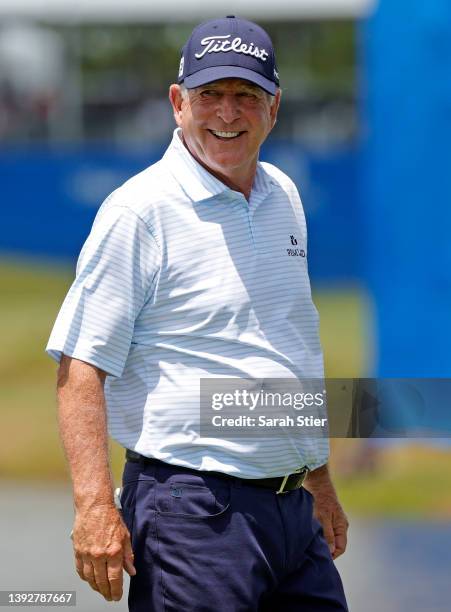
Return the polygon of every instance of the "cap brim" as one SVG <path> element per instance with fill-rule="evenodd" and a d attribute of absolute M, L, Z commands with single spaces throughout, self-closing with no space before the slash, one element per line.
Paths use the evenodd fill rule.
<path fill-rule="evenodd" d="M 189 89 L 201 86 L 214 81 L 226 78 L 240 78 L 251 82 L 259 86 L 271 95 L 275 95 L 278 87 L 274 82 L 259 74 L 249 69 L 235 66 L 218 66 L 206 68 L 184 78 L 183 83 Z"/>

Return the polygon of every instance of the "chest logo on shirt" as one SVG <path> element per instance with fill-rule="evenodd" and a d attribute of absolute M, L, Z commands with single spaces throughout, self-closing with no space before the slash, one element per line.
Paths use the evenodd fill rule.
<path fill-rule="evenodd" d="M 287 248 L 287 252 L 288 256 L 296 256 L 305 257 L 305 252 L 303 249 L 295 248 Z M 295 246 L 299 243 L 294 235 L 290 235 L 291 244 Z"/>

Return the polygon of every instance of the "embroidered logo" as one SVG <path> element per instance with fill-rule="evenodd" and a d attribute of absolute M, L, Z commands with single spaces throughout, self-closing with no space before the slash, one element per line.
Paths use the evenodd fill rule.
<path fill-rule="evenodd" d="M 298 256 L 306 258 L 305 257 L 305 252 L 303 249 L 299 249 L 298 248 L 294 249 L 287 249 L 287 255 L 290 256 Z"/>
<path fill-rule="evenodd" d="M 253 42 L 248 44 L 243 42 L 241 38 L 237 37 L 230 41 L 231 35 L 230 35 L 216 36 L 209 36 L 202 39 L 201 44 L 204 48 L 199 52 L 195 53 L 195 58 L 200 59 L 209 53 L 226 53 L 232 51 L 238 53 L 253 56 L 265 62 L 270 54 L 263 48 L 256 47 Z"/>
<path fill-rule="evenodd" d="M 184 65 L 184 56 L 182 56 L 180 61 L 179 70 L 178 74 L 179 78 L 183 75 Z"/>
<path fill-rule="evenodd" d="M 286 248 L 288 256 L 296 256 L 305 257 L 306 255 L 304 249 L 296 248 Z M 290 235 L 291 244 L 295 246 L 299 243 L 294 235 Z"/>

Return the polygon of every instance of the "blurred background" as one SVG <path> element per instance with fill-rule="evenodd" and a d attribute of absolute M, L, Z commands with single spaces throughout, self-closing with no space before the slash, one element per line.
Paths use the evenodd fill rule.
<path fill-rule="evenodd" d="M 174 125 L 167 97 L 168 85 L 176 79 L 180 48 L 198 21 L 233 13 L 255 20 L 269 31 L 276 47 L 283 94 L 279 120 L 262 153 L 262 158 L 279 166 L 294 179 L 301 193 L 309 227 L 309 269 L 319 316 L 328 377 L 450 377 L 451 307 L 451 86 L 451 5 L 444 0 L 279 0 L 271 6 L 249 0 L 230 1 L 225 9 L 217 0 L 177 3 L 173 0 L 79 0 L 76 5 L 59 0 L 2 0 L 0 7 L 0 426 L 0 548 L 2 559 L 0 589 L 77 589 L 78 609 L 93 612 L 109 607 L 74 574 L 69 534 L 72 521 L 70 485 L 56 430 L 54 386 L 56 366 L 43 352 L 51 327 L 74 274 L 76 258 L 102 200 L 127 178 L 157 160 L 168 145 Z M 332 465 L 341 499 L 351 519 L 349 551 L 338 561 L 352 612 L 444 612 L 450 609 L 451 464 L 448 440 L 345 440 L 332 440 Z M 121 450 L 112 443 L 114 474 L 119 485 L 123 459 Z M 115 607 L 126 610 L 125 601 Z"/>

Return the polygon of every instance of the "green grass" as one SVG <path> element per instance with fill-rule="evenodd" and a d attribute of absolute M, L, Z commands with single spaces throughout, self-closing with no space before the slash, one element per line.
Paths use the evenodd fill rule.
<path fill-rule="evenodd" d="M 45 355 L 44 350 L 53 322 L 73 277 L 73 268 L 40 265 L 3 259 L 0 263 L 0 328 L 1 332 L 0 355 L 0 406 L 2 442 L 0 446 L 0 478 L 29 479 L 67 479 L 67 470 L 59 443 L 56 424 L 55 380 L 56 364 Z M 337 473 L 336 480 L 340 495 L 348 511 L 364 515 L 421 516 L 451 516 L 451 485 L 450 454 L 421 449 L 396 449 L 383 454 L 377 470 L 372 475 L 340 476 L 340 460 L 353 445 L 353 440 L 334 443 L 333 464 Z M 320 313 L 322 342 L 324 349 L 327 375 L 333 377 L 352 377 L 365 373 L 368 360 L 368 341 L 366 337 L 368 304 L 364 294 L 355 288 L 336 290 L 319 290 L 314 293 L 314 299 Z M 112 444 L 113 473 L 119 482 L 123 459 L 123 450 L 116 444 Z"/>
<path fill-rule="evenodd" d="M 405 446 L 393 446 L 381 452 L 374 472 L 370 474 L 361 473 L 344 479 L 338 475 L 334 478 L 343 506 L 354 514 L 370 517 L 399 517 L 406 519 L 428 518 L 447 520 L 451 519 L 451 454 L 449 450 L 437 449 L 416 443 Z"/>
<path fill-rule="evenodd" d="M 368 371 L 368 365 L 370 360 L 369 349 L 372 340 L 368 336 L 369 323 L 368 318 L 370 310 L 368 300 L 364 292 L 355 287 L 347 287 L 336 289 L 322 289 L 313 292 L 313 298 L 320 315 L 320 333 L 324 354 L 326 377 L 357 377 L 365 375 Z"/>
<path fill-rule="evenodd" d="M 0 324 L 1 334 L 0 357 L 0 397 L 2 432 L 2 444 L 0 448 L 0 477 L 42 476 L 59 478 L 64 472 L 64 465 L 56 431 L 54 380 L 55 366 L 43 353 L 49 331 L 57 309 L 70 283 L 71 273 L 69 269 L 49 269 L 29 264 L 3 261 L 0 265 Z"/>

